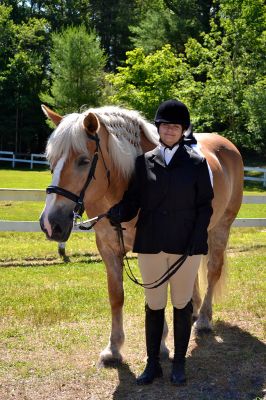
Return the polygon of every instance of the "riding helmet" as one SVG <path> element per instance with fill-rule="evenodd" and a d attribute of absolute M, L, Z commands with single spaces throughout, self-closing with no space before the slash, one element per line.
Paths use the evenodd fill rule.
<path fill-rule="evenodd" d="M 180 101 L 176 100 L 168 100 L 161 103 L 157 110 L 155 117 L 155 124 L 159 129 L 159 125 L 162 123 L 180 124 L 187 130 L 190 125 L 190 117 L 188 109 L 185 104 Z"/>

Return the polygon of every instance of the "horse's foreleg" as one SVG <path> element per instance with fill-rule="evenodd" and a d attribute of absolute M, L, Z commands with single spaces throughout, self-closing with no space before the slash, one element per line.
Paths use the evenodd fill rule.
<path fill-rule="evenodd" d="M 201 299 L 199 285 L 199 279 L 198 275 L 197 275 L 194 286 L 193 293 L 193 321 L 195 321 L 198 319 L 200 307 L 202 302 Z"/>
<path fill-rule="evenodd" d="M 160 355 L 161 359 L 167 359 L 169 356 L 169 350 L 166 345 L 165 341 L 168 334 L 168 326 L 165 318 L 164 325 L 164 326 L 162 338 L 160 348 Z"/>
<path fill-rule="evenodd" d="M 111 308 L 111 316 L 112 320 L 111 325 L 111 332 L 108 345 L 100 354 L 100 363 L 105 364 L 109 362 L 119 362 L 122 360 L 122 356 L 120 350 L 124 342 L 123 319 L 122 311 L 124 300 L 123 282 L 122 275 L 122 261 L 121 257 L 115 257 L 115 259 L 113 254 L 112 261 L 103 258 L 106 265 L 108 286 L 109 300 Z"/>

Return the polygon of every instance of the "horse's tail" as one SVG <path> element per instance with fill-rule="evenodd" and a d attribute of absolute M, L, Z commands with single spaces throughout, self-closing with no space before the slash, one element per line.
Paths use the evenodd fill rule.
<path fill-rule="evenodd" d="M 218 302 L 218 301 L 222 300 L 223 296 L 224 296 L 226 287 L 227 279 L 227 265 L 228 267 L 227 259 L 226 248 L 223 255 L 223 263 L 220 276 L 214 287 L 213 298 L 214 302 Z M 202 256 L 198 275 L 199 277 L 199 283 L 200 291 L 201 295 L 205 294 L 207 289 L 208 283 L 207 275 L 208 271 L 208 266 L 209 256 L 208 254 Z"/>

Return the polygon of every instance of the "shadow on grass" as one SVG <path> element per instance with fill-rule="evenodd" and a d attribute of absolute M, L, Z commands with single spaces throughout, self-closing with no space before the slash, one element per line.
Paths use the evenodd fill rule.
<path fill-rule="evenodd" d="M 135 382 L 135 375 L 127 364 L 123 364 L 117 367 L 120 382 L 113 394 L 113 400 L 162 400 L 171 400 L 169 399 L 188 400 L 192 399 L 199 400 L 257 400 L 263 398 L 263 386 L 266 369 L 262 359 L 265 359 L 266 348 L 265 344 L 249 333 L 241 329 L 237 326 L 232 326 L 222 322 L 217 322 L 214 328 L 214 332 L 208 334 L 204 334 L 196 338 L 196 347 L 192 350 L 192 354 L 187 360 L 187 364 L 188 386 L 180 388 L 173 387 L 169 381 L 169 377 L 171 368 L 171 364 L 169 360 L 162 363 L 164 374 L 164 378 L 156 380 L 153 384 L 143 387 L 137 386 Z"/>

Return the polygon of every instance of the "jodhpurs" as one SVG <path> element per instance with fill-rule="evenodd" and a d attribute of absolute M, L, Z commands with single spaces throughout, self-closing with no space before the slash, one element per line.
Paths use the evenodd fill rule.
<path fill-rule="evenodd" d="M 191 299 L 193 294 L 193 289 L 200 263 L 201 255 L 195 255 L 193 256 L 189 256 L 179 270 L 167 281 L 162 285 L 157 288 L 151 289 L 145 289 L 145 296 L 146 302 L 151 309 L 158 310 L 166 307 L 167 301 L 168 284 L 170 286 L 171 302 L 174 307 L 180 309 L 184 308 Z M 169 268 L 180 256 L 176 254 L 170 254 L 163 252 L 155 254 L 138 254 L 138 261 L 141 274 L 144 283 L 148 283 L 153 282 L 162 276 Z"/>

